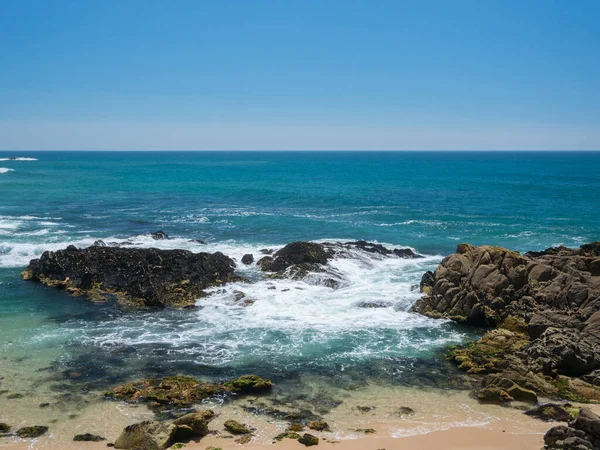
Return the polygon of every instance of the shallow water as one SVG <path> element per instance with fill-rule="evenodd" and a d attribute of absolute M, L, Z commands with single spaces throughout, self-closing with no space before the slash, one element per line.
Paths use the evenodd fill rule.
<path fill-rule="evenodd" d="M 52 410 L 53 420 L 70 422 L 70 414 L 92 414 L 102 403 L 97 396 L 108 386 L 135 378 L 181 373 L 218 381 L 253 371 L 277 382 L 276 393 L 287 401 L 305 397 L 305 406 L 331 415 L 340 405 L 323 406 L 322 395 L 306 395 L 317 387 L 322 391 L 362 392 L 374 384 L 396 388 L 426 386 L 464 388 L 464 378 L 437 357 L 445 346 L 474 338 L 474 333 L 448 322 L 429 319 L 406 312 L 419 295 L 417 286 L 424 271 L 433 269 L 460 242 L 502 245 L 522 251 L 562 244 L 573 246 L 599 239 L 600 153 L 205 153 L 82 153 L 36 152 L 14 161 L 0 155 L 5 170 L 0 178 L 0 392 L 0 422 L 25 423 Z M 149 312 L 124 310 L 113 305 L 96 305 L 20 279 L 19 273 L 31 258 L 69 245 L 89 246 L 97 239 L 134 246 L 220 251 L 238 260 L 238 272 L 252 281 L 210 290 L 194 310 Z M 367 239 L 393 247 L 410 246 L 427 257 L 408 261 L 357 252 L 330 263 L 341 285 L 336 290 L 324 285 L 317 275 L 302 281 L 263 279 L 256 266 L 240 264 L 242 255 L 276 248 L 298 239 L 336 241 Z M 162 228 L 173 239 L 154 242 L 147 234 Z M 363 308 L 362 302 L 380 302 L 385 308 Z M 255 302 L 245 307 L 239 293 Z M 38 407 L 47 401 L 51 410 Z M 190 241 L 203 238 L 206 245 Z"/>

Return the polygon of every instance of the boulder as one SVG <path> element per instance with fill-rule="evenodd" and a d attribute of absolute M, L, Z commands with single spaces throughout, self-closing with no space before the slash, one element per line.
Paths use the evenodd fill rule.
<path fill-rule="evenodd" d="M 241 261 L 243 264 L 248 265 L 253 263 L 254 262 L 254 258 L 252 254 L 246 254 L 242 257 Z"/>
<path fill-rule="evenodd" d="M 311 446 L 318 445 L 319 441 L 319 440 L 316 436 L 306 433 L 303 436 L 298 439 L 298 442 L 306 446 Z"/>
<path fill-rule="evenodd" d="M 231 433 L 237 435 L 247 434 L 251 434 L 252 430 L 247 426 L 235 420 L 226 420 L 224 424 L 225 429 Z"/>
<path fill-rule="evenodd" d="M 326 264 L 328 260 L 332 255 L 328 252 L 322 244 L 307 242 L 293 242 L 274 253 L 272 258 L 262 258 L 261 269 L 265 271 L 278 272 L 283 271 L 293 265 L 306 264 Z"/>
<path fill-rule="evenodd" d="M 173 443 L 178 427 L 174 424 L 151 421 L 144 421 L 126 427 L 121 434 L 115 441 L 114 446 L 116 449 L 137 450 L 165 450 Z"/>
<path fill-rule="evenodd" d="M 105 247 L 93 246 L 82 250 L 70 245 L 67 249 L 54 252 L 44 252 L 41 258 L 32 260 L 21 276 L 27 280 L 35 280 L 54 288 L 64 289 L 70 294 L 76 296 L 85 296 L 96 301 L 104 301 L 115 297 L 119 303 L 129 306 L 158 308 L 167 307 L 186 307 L 193 306 L 197 298 L 203 295 L 203 289 L 237 279 L 234 274 L 235 262 L 221 253 L 194 253 L 183 250 L 169 250 Z"/>

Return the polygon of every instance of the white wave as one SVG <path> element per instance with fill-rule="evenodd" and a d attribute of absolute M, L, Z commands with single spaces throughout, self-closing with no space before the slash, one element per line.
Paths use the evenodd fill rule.
<path fill-rule="evenodd" d="M 15 158 L 0 158 L 0 161 L 35 161 L 39 160 L 37 158 L 25 157 L 17 157 Z"/>
<path fill-rule="evenodd" d="M 14 171 L 14 169 L 7 168 L 1 167 L 0 168 L 0 173 L 6 173 Z"/>

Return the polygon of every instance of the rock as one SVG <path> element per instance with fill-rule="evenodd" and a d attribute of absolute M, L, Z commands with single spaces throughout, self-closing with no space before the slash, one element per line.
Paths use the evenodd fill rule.
<path fill-rule="evenodd" d="M 365 434 L 372 434 L 376 433 L 376 430 L 371 428 L 366 428 L 368 429 L 357 429 L 356 432 L 361 432 Z"/>
<path fill-rule="evenodd" d="M 283 271 L 293 265 L 304 264 L 326 264 L 328 260 L 332 255 L 326 251 L 324 246 L 321 244 L 306 242 L 294 242 L 287 245 L 278 251 L 274 253 L 273 257 L 270 261 L 265 257 L 260 260 L 264 261 L 261 265 L 261 270 L 276 272 Z"/>
<path fill-rule="evenodd" d="M 318 445 L 319 441 L 319 440 L 316 436 L 306 433 L 303 436 L 298 439 L 298 442 L 306 446 L 311 446 Z"/>
<path fill-rule="evenodd" d="M 241 261 L 243 264 L 248 265 L 253 263 L 254 262 L 254 258 L 252 254 L 246 254 L 242 257 Z"/>
<path fill-rule="evenodd" d="M 154 232 L 150 234 L 150 237 L 155 240 L 166 240 L 170 239 L 169 237 L 164 231 L 160 230 L 161 231 Z"/>
<path fill-rule="evenodd" d="M 176 407 L 176 408 L 187 407 L 199 402 L 204 399 L 218 394 L 224 392 L 224 388 L 219 385 L 211 383 L 205 383 L 191 377 L 181 376 L 172 376 L 157 380 L 149 379 L 128 383 L 118 386 L 112 390 L 105 393 L 105 396 L 109 398 L 126 401 L 132 403 L 143 401 L 148 403 L 151 409 L 157 410 Z"/>
<path fill-rule="evenodd" d="M 46 433 L 50 429 L 46 426 L 41 426 L 37 425 L 35 426 L 24 427 L 17 430 L 16 434 L 21 438 L 35 438 L 40 436 Z"/>
<path fill-rule="evenodd" d="M 106 247 L 106 243 L 102 240 L 97 240 L 91 245 L 93 246 Z"/>
<path fill-rule="evenodd" d="M 204 245 L 206 244 L 206 241 L 201 239 L 193 239 L 189 241 L 192 242 L 199 244 Z"/>
<path fill-rule="evenodd" d="M 393 303 L 384 301 L 362 301 L 364 302 L 360 302 L 355 306 L 362 308 L 385 308 L 390 307 L 394 304 Z"/>
<path fill-rule="evenodd" d="M 303 431 L 304 430 L 304 426 L 302 424 L 298 423 L 293 423 L 295 424 L 291 424 L 286 431 L 297 432 Z"/>
<path fill-rule="evenodd" d="M 397 412 L 397 415 L 402 416 L 408 416 L 416 414 L 413 408 L 403 406 L 399 408 Z"/>
<path fill-rule="evenodd" d="M 9 432 L 11 428 L 8 424 L 1 422 L 0 423 L 0 433 L 5 433 Z"/>
<path fill-rule="evenodd" d="M 172 376 L 159 379 L 145 379 L 123 384 L 116 387 L 104 394 L 107 398 L 124 401 L 131 403 L 146 402 L 151 409 L 158 410 L 169 408 L 184 408 L 200 402 L 205 399 L 217 395 L 230 393 L 239 394 L 261 394 L 269 391 L 273 385 L 272 381 L 253 375 L 245 375 L 239 378 L 229 381 L 223 384 L 207 383 L 189 376 Z M 215 415 L 210 409 L 201 413 L 208 422 Z"/>
<path fill-rule="evenodd" d="M 270 380 L 264 379 L 256 375 L 248 374 L 249 375 L 244 375 L 237 379 L 224 383 L 224 387 L 230 392 L 243 394 L 256 393 L 262 393 L 271 390 L 273 384 Z"/>
<path fill-rule="evenodd" d="M 249 434 L 253 432 L 245 425 L 235 420 L 227 420 L 224 424 L 225 429 L 231 433 L 234 434 L 238 435 L 243 434 Z"/>
<path fill-rule="evenodd" d="M 190 437 L 203 437 L 209 433 L 208 422 L 215 417 L 215 412 L 209 409 L 201 412 L 189 413 L 177 419 L 172 423 L 178 427 L 187 426 L 190 430 Z"/>
<path fill-rule="evenodd" d="M 152 421 L 144 421 L 126 427 L 114 443 L 115 449 L 140 450 L 164 450 L 172 444 L 177 430 L 177 426 L 172 424 Z"/>
<path fill-rule="evenodd" d="M 330 428 L 327 422 L 321 421 L 312 421 L 307 424 L 308 428 L 309 428 L 316 431 L 328 431 L 331 429 Z"/>
<path fill-rule="evenodd" d="M 244 435 L 234 441 L 239 444 L 244 444 L 249 443 L 252 439 L 252 435 L 248 434 Z"/>
<path fill-rule="evenodd" d="M 301 438 L 301 437 L 298 433 L 291 431 L 287 431 L 285 432 L 280 434 L 274 437 L 275 442 L 276 441 L 280 441 L 284 439 L 292 439 L 297 440 Z"/>
<path fill-rule="evenodd" d="M 452 360 L 457 364 L 460 369 L 472 374 L 495 373 L 504 369 L 508 366 L 508 362 L 506 358 L 506 354 L 512 354 L 519 351 L 529 344 L 530 341 L 526 335 L 519 333 L 515 333 L 505 329 L 497 329 L 487 332 L 480 340 L 461 347 L 455 347 L 450 350 L 448 356 Z"/>
<path fill-rule="evenodd" d="M 588 435 L 592 436 L 595 439 L 600 439 L 600 417 L 594 413 L 588 408 L 581 408 L 578 415 L 576 419 L 572 421 L 569 425 L 573 429 L 582 431 Z"/>
<path fill-rule="evenodd" d="M 568 422 L 572 419 L 571 415 L 562 405 L 554 404 L 543 404 L 526 411 L 524 414 L 544 421 L 549 421 Z"/>
<path fill-rule="evenodd" d="M 527 357 L 535 367 L 537 371 L 550 375 L 557 373 L 573 376 L 580 376 L 600 368 L 600 355 L 598 343 L 595 339 L 590 339 L 587 334 L 570 328 L 558 328 L 550 327 L 543 332 L 541 336 L 524 350 Z"/>
<path fill-rule="evenodd" d="M 106 440 L 105 438 L 101 436 L 88 433 L 84 433 L 86 434 L 79 434 L 74 436 L 73 441 L 94 442 L 98 442 Z"/>
<path fill-rule="evenodd" d="M 515 399 L 504 389 L 496 386 L 490 386 L 480 390 L 477 394 L 477 399 L 484 403 L 502 403 L 512 401 Z"/>
<path fill-rule="evenodd" d="M 80 249 L 70 246 L 66 249 L 53 252 L 44 252 L 40 259 L 33 259 L 22 274 L 24 279 L 35 280 L 54 288 L 64 289 L 70 294 L 76 296 L 86 296 L 92 300 L 101 301 L 114 297 L 119 303 L 129 306 L 158 308 L 167 307 L 185 307 L 194 306 L 196 299 L 203 295 L 203 289 L 237 279 L 234 274 L 235 262 L 221 253 L 194 253 L 183 250 L 167 250 L 132 248 L 94 247 Z"/>

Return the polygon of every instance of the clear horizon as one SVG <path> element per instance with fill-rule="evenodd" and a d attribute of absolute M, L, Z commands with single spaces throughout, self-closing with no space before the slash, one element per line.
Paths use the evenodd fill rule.
<path fill-rule="evenodd" d="M 537 0 L 490 3 L 471 0 L 413 2 L 384 0 L 375 3 L 364 1 L 246 2 L 225 1 L 214 4 L 183 0 L 169 5 L 159 1 L 88 2 L 35 0 L 0 2 L 0 50 L 4 68 L 0 73 L 0 151 L 80 150 L 175 150 L 184 151 L 287 150 L 437 151 L 600 150 L 600 19 L 600 3 L 590 0 L 573 3 Z"/>

